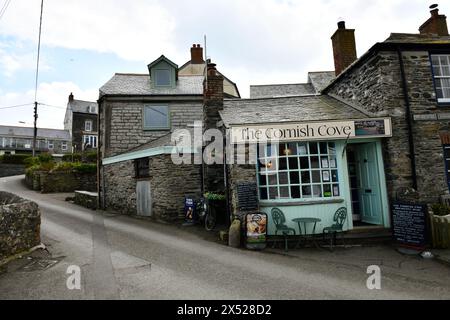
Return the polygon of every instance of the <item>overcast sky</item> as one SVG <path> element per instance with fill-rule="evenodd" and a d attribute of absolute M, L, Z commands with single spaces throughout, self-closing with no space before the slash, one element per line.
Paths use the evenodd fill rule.
<path fill-rule="evenodd" d="M 343 18 L 349 28 L 355 28 L 358 53 L 359 57 L 374 44 L 387 38 L 391 32 L 417 33 L 418 28 L 430 15 L 428 7 L 432 2 L 421 0 L 219 0 L 129 0 L 45 0 L 44 7 L 41 60 L 41 71 L 38 94 L 38 101 L 58 108 L 40 106 L 38 127 L 62 128 L 68 95 L 73 92 L 76 99 L 96 101 L 98 97 L 98 90 L 115 72 L 146 73 L 146 65 L 163 54 L 180 66 L 190 59 L 190 48 L 193 43 L 203 43 L 203 35 L 208 35 L 208 55 L 226 76 L 237 83 L 243 97 L 248 97 L 250 84 L 299 83 L 307 81 L 307 71 L 334 70 L 330 37 L 336 29 L 336 23 Z M 9 7 L 0 21 L 0 108 L 34 102 L 34 78 L 40 7 L 40 0 L 11 0 Z M 20 125 L 19 120 L 32 127 L 33 119 L 33 106 L 11 109 L 0 109 L 0 125 Z M 441 13 L 450 14 L 450 3 L 443 0 L 440 4 Z M 6 0 L 0 0 L 1 9 Z"/>

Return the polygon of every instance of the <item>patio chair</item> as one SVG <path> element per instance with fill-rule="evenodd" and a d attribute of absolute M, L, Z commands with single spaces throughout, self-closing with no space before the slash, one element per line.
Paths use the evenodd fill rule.
<path fill-rule="evenodd" d="M 325 242 L 325 238 L 326 234 L 328 234 L 330 238 L 330 250 L 333 251 L 333 244 L 335 244 L 336 243 L 337 233 L 341 233 L 342 235 L 342 240 L 344 243 L 343 228 L 344 224 L 347 218 L 347 209 L 344 207 L 337 209 L 333 219 L 335 223 L 331 226 L 323 229 L 323 239 Z"/>
<path fill-rule="evenodd" d="M 295 229 L 291 228 L 286 225 L 286 219 L 284 214 L 281 210 L 277 208 L 273 208 L 271 212 L 272 218 L 275 225 L 276 230 L 275 231 L 275 235 L 278 235 L 279 231 L 284 236 L 285 244 L 285 251 L 288 251 L 288 236 L 292 233 L 295 237 L 296 233 Z"/>

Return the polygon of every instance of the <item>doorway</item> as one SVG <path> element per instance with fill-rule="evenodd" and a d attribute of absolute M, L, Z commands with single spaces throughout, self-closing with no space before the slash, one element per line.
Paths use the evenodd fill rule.
<path fill-rule="evenodd" d="M 374 141 L 369 143 L 357 143 L 348 145 L 347 152 L 349 179 L 350 190 L 353 213 L 353 223 L 355 227 L 376 225 L 379 226 L 384 225 L 384 220 L 382 196 L 382 187 L 380 181 L 380 169 L 377 152 L 377 146 Z"/>

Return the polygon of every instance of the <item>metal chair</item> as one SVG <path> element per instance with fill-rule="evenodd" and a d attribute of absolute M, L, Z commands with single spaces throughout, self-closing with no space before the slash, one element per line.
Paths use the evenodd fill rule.
<path fill-rule="evenodd" d="M 286 219 L 284 214 L 281 210 L 277 208 L 273 208 L 271 212 L 271 215 L 276 228 L 275 235 L 278 235 L 278 232 L 282 232 L 280 233 L 284 236 L 285 244 L 285 251 L 288 251 L 288 236 L 289 236 L 291 232 L 295 237 L 296 233 L 295 229 L 291 228 L 286 225 Z"/>
<path fill-rule="evenodd" d="M 324 228 L 323 231 L 323 239 L 325 242 L 325 236 L 327 233 L 330 237 L 330 250 L 333 251 L 333 242 L 335 245 L 336 241 L 337 235 L 338 232 L 342 233 L 342 240 L 344 243 L 343 231 L 343 227 L 345 222 L 347 218 L 347 208 L 343 207 L 337 210 L 334 216 L 333 221 L 336 223 L 332 225 L 332 226 Z"/>

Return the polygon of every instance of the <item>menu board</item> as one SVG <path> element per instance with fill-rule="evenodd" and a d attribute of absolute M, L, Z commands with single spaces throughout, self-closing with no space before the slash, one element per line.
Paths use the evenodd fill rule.
<path fill-rule="evenodd" d="M 393 231 L 394 239 L 400 244 L 407 246 L 421 248 L 425 247 L 427 243 L 426 231 L 426 225 L 427 207 L 426 205 L 403 202 L 394 202 L 392 206 L 393 220 Z"/>
<path fill-rule="evenodd" d="M 194 199 L 185 197 L 185 208 L 184 210 L 186 223 L 187 222 L 193 222 L 195 219 L 194 214 L 195 216 L 195 203 Z"/>
<path fill-rule="evenodd" d="M 238 198 L 238 202 L 239 210 L 246 211 L 257 210 L 258 208 L 258 197 L 257 184 L 255 183 L 241 183 L 243 184 L 238 184 L 237 188 Z"/>

